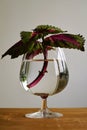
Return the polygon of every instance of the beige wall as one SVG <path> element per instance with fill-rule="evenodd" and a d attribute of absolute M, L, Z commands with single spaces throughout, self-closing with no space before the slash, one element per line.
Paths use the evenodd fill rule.
<path fill-rule="evenodd" d="M 68 30 L 70 34 L 71 33 L 80 33 L 84 35 L 87 40 L 87 0 L 0 0 L 0 55 L 1 55 L 10 47 L 16 42 L 21 39 L 20 38 L 20 31 L 24 30 L 28 31 L 33 28 L 40 24 L 51 24 L 60 27 L 64 30 Z M 53 96 L 48 98 L 49 107 L 87 107 L 87 75 L 87 52 L 85 51 L 84 53 L 76 50 L 72 50 L 64 49 L 64 51 L 66 55 L 70 76 L 68 85 L 67 85 L 66 89 L 59 94 Z M 39 97 L 31 95 L 24 90 L 20 85 L 19 80 L 19 72 L 21 61 L 21 56 L 15 60 L 10 60 L 10 59 L 9 55 L 2 60 L 0 60 L 0 107 L 40 107 L 41 100 Z M 85 46 L 87 49 L 87 45 L 85 42 Z"/>

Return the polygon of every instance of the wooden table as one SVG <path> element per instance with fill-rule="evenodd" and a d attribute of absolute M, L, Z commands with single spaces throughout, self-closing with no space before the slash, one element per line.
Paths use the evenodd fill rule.
<path fill-rule="evenodd" d="M 34 119 L 26 118 L 23 116 L 27 113 L 34 112 L 38 110 L 39 109 L 32 108 L 26 109 L 28 108 L 0 108 L 0 130 L 87 130 L 87 108 L 66 108 L 58 109 L 56 108 L 50 109 L 57 112 L 60 112 L 64 114 L 64 116 L 59 118 L 52 118 L 38 119 Z"/>

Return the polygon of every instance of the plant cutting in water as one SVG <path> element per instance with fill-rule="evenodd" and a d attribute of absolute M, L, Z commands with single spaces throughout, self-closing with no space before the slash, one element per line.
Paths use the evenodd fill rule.
<path fill-rule="evenodd" d="M 58 47 L 63 48 L 67 48 L 72 49 L 70 48 L 77 49 L 83 51 L 84 51 L 84 44 L 85 40 L 83 36 L 79 34 L 75 35 L 76 34 L 70 34 L 66 32 L 68 31 L 64 31 L 57 27 L 49 25 L 41 25 L 37 26 L 34 30 L 33 28 L 33 31 L 29 32 L 24 31 L 20 33 L 21 35 L 21 40 L 19 41 L 5 52 L 2 56 L 2 58 L 7 55 L 11 55 L 11 57 L 12 59 L 18 57 L 20 55 L 27 53 L 26 57 L 27 59 L 31 59 L 35 57 L 37 55 L 41 53 L 43 54 L 44 60 L 43 66 L 41 71 L 40 71 L 38 75 L 35 79 L 34 81 L 33 81 L 29 84 L 26 86 L 29 88 L 33 87 L 40 81 L 47 71 L 48 61 L 47 62 L 48 51 L 49 51 Z"/>

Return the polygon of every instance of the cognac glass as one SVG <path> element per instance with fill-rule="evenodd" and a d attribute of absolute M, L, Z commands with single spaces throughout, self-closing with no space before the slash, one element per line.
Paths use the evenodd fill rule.
<path fill-rule="evenodd" d="M 57 94 L 63 90 L 66 86 L 68 82 L 69 76 L 68 70 L 64 53 L 62 49 L 60 48 L 53 48 L 53 49 L 48 51 L 47 57 L 45 60 L 43 54 L 41 53 L 33 57 L 28 59 L 27 56 L 29 54 L 25 53 L 23 57 L 21 66 L 20 71 L 20 81 L 21 85 L 24 89 L 30 93 L 41 97 L 42 99 L 42 103 L 41 108 L 38 112 L 26 114 L 25 117 L 32 118 L 47 118 L 60 117 L 64 115 L 61 113 L 53 112 L 48 109 L 47 104 L 47 98 L 52 95 Z"/>

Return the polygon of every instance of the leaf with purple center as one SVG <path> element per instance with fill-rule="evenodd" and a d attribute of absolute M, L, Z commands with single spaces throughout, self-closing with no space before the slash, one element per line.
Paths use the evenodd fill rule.
<path fill-rule="evenodd" d="M 45 38 L 44 43 L 44 44 L 55 47 L 67 48 L 71 48 L 75 49 L 75 48 L 80 50 L 83 51 L 84 51 L 84 41 L 85 41 L 83 37 L 84 36 L 79 35 L 69 34 L 56 34 L 58 35 L 53 35 L 49 37 Z"/>

